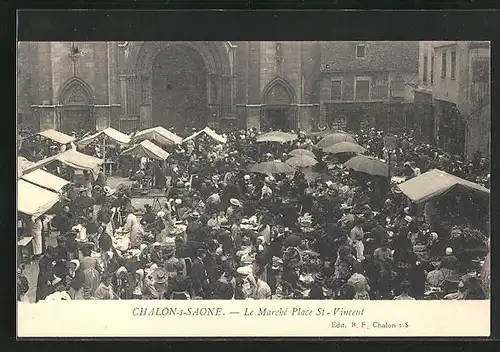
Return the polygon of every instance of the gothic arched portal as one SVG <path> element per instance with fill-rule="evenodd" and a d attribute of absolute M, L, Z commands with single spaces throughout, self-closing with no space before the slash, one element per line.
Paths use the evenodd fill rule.
<path fill-rule="evenodd" d="M 232 113 L 233 106 L 232 102 L 234 93 L 232 86 L 233 70 L 232 47 L 222 42 L 195 42 L 181 41 L 179 42 L 147 42 L 127 44 L 126 59 L 127 74 L 123 75 L 122 91 L 126 95 L 124 110 L 126 116 L 139 116 L 141 128 L 146 128 L 159 125 L 169 128 L 173 127 L 179 135 L 191 132 L 191 128 L 200 128 L 209 125 L 217 126 L 221 118 Z"/>
<path fill-rule="evenodd" d="M 59 94 L 59 103 L 62 107 L 62 108 L 59 120 L 59 130 L 66 133 L 83 130 L 87 131 L 95 129 L 95 121 L 92 113 L 93 99 L 92 89 L 85 81 L 77 77 L 75 77 L 68 80 L 61 88 Z"/>
<path fill-rule="evenodd" d="M 262 93 L 262 99 L 263 107 L 261 117 L 261 130 L 281 130 L 286 131 L 293 130 L 296 124 L 295 121 L 295 94 L 293 89 L 289 83 L 281 77 L 277 77 L 267 84 Z"/>
<path fill-rule="evenodd" d="M 152 87 L 151 91 L 152 109 L 152 121 L 154 126 L 172 127 L 179 133 L 188 134 L 192 128 L 199 130 L 206 126 L 209 113 L 207 97 L 207 71 L 205 63 L 201 55 L 195 49 L 181 45 L 173 45 L 159 53 L 155 58 L 152 69 Z"/>

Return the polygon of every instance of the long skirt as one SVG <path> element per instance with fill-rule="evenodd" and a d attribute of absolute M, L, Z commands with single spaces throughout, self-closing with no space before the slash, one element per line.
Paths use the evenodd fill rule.
<path fill-rule="evenodd" d="M 97 216 L 102 207 L 102 205 L 100 205 L 94 204 L 93 207 L 93 219 L 96 220 L 97 220 Z"/>
<path fill-rule="evenodd" d="M 42 232 L 40 231 L 38 231 L 34 233 L 34 234 L 32 242 L 33 248 L 33 254 L 36 255 L 41 255 L 43 252 L 43 245 Z"/>
<path fill-rule="evenodd" d="M 75 289 L 72 287 L 71 286 L 68 292 L 68 293 L 72 300 L 84 300 L 84 291 L 83 287 L 78 289 Z"/>

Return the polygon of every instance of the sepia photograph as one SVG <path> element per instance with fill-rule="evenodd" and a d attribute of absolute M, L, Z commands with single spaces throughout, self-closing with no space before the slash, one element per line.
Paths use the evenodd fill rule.
<path fill-rule="evenodd" d="M 464 315 L 449 323 L 462 337 L 466 330 L 478 336 L 489 326 L 490 273 L 491 41 L 17 41 L 17 326 L 45 337 L 42 322 L 73 310 L 85 314 L 94 334 L 136 333 L 128 319 L 179 319 L 178 336 L 195 336 L 202 326 L 210 337 L 258 317 L 281 326 L 283 317 L 305 319 L 279 336 L 365 331 L 360 334 L 402 336 L 439 335 L 443 318 L 419 335 L 418 323 L 425 312 L 438 314 L 436 307 L 443 306 L 443 315 L 463 309 Z M 57 318 L 61 337 L 75 332 L 69 317 Z M 94 324 L 91 317 L 102 308 L 113 313 Z M 471 329 L 462 326 L 475 311 L 479 322 Z M 145 322 L 143 335 L 163 333 Z M 324 319 L 320 330 L 305 321 Z M 423 302 L 418 305 L 402 306 L 401 300 Z M 403 310 L 415 320 L 399 315 Z"/>
<path fill-rule="evenodd" d="M 18 259 L 17 300 L 34 304 L 42 300 L 197 300 L 223 299 L 404 300 L 481 300 L 489 298 L 490 96 L 490 42 L 479 41 L 184 42 L 18 42 L 17 98 L 18 120 Z"/>

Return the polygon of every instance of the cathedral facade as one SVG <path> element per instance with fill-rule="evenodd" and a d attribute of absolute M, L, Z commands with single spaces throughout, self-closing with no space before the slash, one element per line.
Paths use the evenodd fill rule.
<path fill-rule="evenodd" d="M 418 42 L 230 42 L 224 41 L 198 42 L 19 42 L 18 47 L 18 123 L 39 130 L 54 128 L 64 132 L 80 129 L 89 130 L 106 128 L 110 126 L 125 132 L 157 126 L 174 128 L 178 134 L 188 134 L 193 130 L 209 126 L 222 130 L 253 127 L 262 130 L 278 129 L 287 130 L 311 130 L 345 117 L 339 111 L 355 106 L 369 109 L 370 103 L 411 101 L 410 86 L 418 71 Z"/>

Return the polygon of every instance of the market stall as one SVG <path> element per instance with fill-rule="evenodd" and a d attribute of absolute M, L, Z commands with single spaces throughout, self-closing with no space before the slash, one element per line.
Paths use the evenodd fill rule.
<path fill-rule="evenodd" d="M 59 194 L 38 186 L 22 179 L 17 181 L 17 209 L 20 214 L 19 219 L 23 218 L 26 219 L 30 218 L 34 220 L 44 214 L 58 202 L 60 198 Z M 21 258 L 24 251 L 28 250 L 28 259 L 31 255 L 31 243 L 33 239 L 29 234 L 22 232 L 18 234 L 18 252 Z M 23 223 L 22 229 L 26 227 L 26 223 Z"/>
<path fill-rule="evenodd" d="M 223 136 L 218 134 L 214 131 L 208 127 L 205 127 L 205 128 L 199 131 L 194 133 L 188 137 L 183 140 L 182 143 L 184 143 L 188 141 L 196 138 L 201 135 L 205 135 L 209 137 L 215 141 L 219 143 L 226 144 L 227 142 L 227 138 Z"/>
<path fill-rule="evenodd" d="M 39 169 L 43 168 L 56 161 L 57 161 L 73 169 L 90 172 L 95 180 L 99 170 L 99 166 L 103 164 L 103 160 L 95 157 L 89 156 L 85 154 L 79 152 L 74 149 L 71 149 L 66 151 L 50 157 L 44 159 L 27 168 L 25 171 L 27 173 Z"/>
<path fill-rule="evenodd" d="M 433 169 L 398 185 L 398 187 L 401 191 L 404 194 L 415 203 L 423 203 L 441 195 L 455 188 L 459 188 L 467 192 L 475 195 L 488 197 L 490 193 L 490 190 L 478 184 L 471 182 L 437 169 Z"/>
<path fill-rule="evenodd" d="M 128 145 L 131 140 L 129 136 L 116 130 L 112 128 L 106 128 L 106 129 L 99 131 L 96 133 L 86 137 L 77 142 L 77 146 L 84 146 L 89 144 L 101 136 L 105 136 L 114 142 L 123 145 Z"/>
<path fill-rule="evenodd" d="M 53 129 L 49 129 L 38 133 L 38 135 L 56 142 L 63 145 L 68 144 L 75 141 L 76 139 L 75 137 L 67 135 Z"/>
<path fill-rule="evenodd" d="M 35 163 L 30 161 L 23 157 L 18 157 L 17 160 L 18 178 L 22 176 L 25 172 L 26 169 L 34 165 Z"/>
<path fill-rule="evenodd" d="M 120 151 L 119 149 L 128 145 L 129 145 L 131 140 L 129 136 L 110 127 L 88 136 L 77 142 L 78 147 L 82 148 L 86 148 L 86 154 L 92 154 L 103 159 L 104 160 L 105 170 L 108 174 L 113 174 L 114 170 L 118 169 L 117 165 L 119 160 Z"/>
<path fill-rule="evenodd" d="M 170 146 L 180 144 L 182 143 L 182 138 L 178 136 L 172 132 L 160 126 L 140 131 L 135 134 L 131 137 L 131 143 L 138 143 L 145 140 L 153 141 L 163 146 Z"/>
<path fill-rule="evenodd" d="M 18 211 L 22 213 L 36 218 L 43 214 L 59 201 L 59 194 L 48 190 L 21 179 L 17 184 L 18 201 L 17 206 Z"/>
<path fill-rule="evenodd" d="M 64 187 L 70 183 L 70 182 L 66 180 L 40 169 L 37 169 L 33 171 L 22 176 L 22 180 L 26 181 L 37 186 L 42 187 L 54 192 L 60 192 Z"/>
<path fill-rule="evenodd" d="M 137 157 L 144 157 L 153 159 L 158 160 L 166 160 L 170 154 L 154 144 L 148 140 L 145 140 L 125 150 L 120 154 L 125 155 L 133 155 Z"/>
<path fill-rule="evenodd" d="M 437 169 L 433 169 L 398 185 L 397 186 L 408 199 L 416 205 L 416 216 L 422 215 L 426 222 L 434 228 L 446 229 L 441 235 L 441 240 L 447 246 L 452 247 L 458 256 L 465 256 L 461 261 L 465 263 L 473 259 L 477 260 L 482 259 L 486 246 L 488 226 L 485 226 L 486 221 L 483 216 L 487 216 L 490 190 L 484 187 Z"/>

